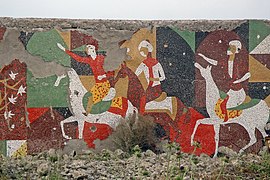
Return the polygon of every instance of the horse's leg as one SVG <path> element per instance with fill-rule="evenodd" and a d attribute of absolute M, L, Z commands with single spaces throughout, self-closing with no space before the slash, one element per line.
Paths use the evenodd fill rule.
<path fill-rule="evenodd" d="M 137 108 L 130 103 L 131 104 L 133 108 L 133 113 L 135 114 L 135 118 L 137 122 L 139 113 Z"/>
<path fill-rule="evenodd" d="M 129 100 L 127 100 L 128 108 L 126 112 L 125 117 L 126 119 L 131 116 L 134 115 L 135 115 L 135 118 L 137 121 L 138 117 L 138 109 L 134 106 L 132 104 Z"/>
<path fill-rule="evenodd" d="M 194 142 L 194 137 L 198 127 L 205 119 L 200 119 L 202 120 L 197 120 L 193 130 L 193 132 L 191 136 L 191 143 L 190 141 L 192 147 Z"/>
<path fill-rule="evenodd" d="M 122 116 L 118 114 L 111 112 L 107 111 L 105 112 L 104 112 L 100 114 L 88 114 L 86 118 L 84 118 L 84 122 L 93 123 L 102 124 L 106 124 L 108 125 L 115 130 L 117 126 L 120 122 L 120 121 L 122 118 Z"/>
<path fill-rule="evenodd" d="M 127 118 L 133 114 L 134 112 L 134 107 L 128 99 L 127 101 L 127 108 L 128 106 L 125 116 L 125 118 Z"/>
<path fill-rule="evenodd" d="M 264 128 L 258 128 L 257 126 L 257 128 L 261 133 L 263 137 L 264 138 L 268 136 L 267 133 L 266 133 Z"/>
<path fill-rule="evenodd" d="M 246 128 L 246 129 L 248 133 L 250 138 L 250 142 L 245 146 L 241 149 L 240 149 L 239 153 L 243 153 L 246 149 L 256 143 L 257 141 L 255 134 L 255 128 L 251 128 L 251 129 Z"/>
<path fill-rule="evenodd" d="M 202 124 L 208 124 L 208 119 L 211 119 L 209 118 L 205 118 L 203 119 L 197 120 L 195 125 L 194 128 L 193 132 L 191 136 L 191 147 L 193 145 L 194 139 L 195 134 L 199 125 Z"/>
<path fill-rule="evenodd" d="M 256 128 L 261 132 L 263 137 L 266 137 L 267 135 L 264 128 L 267 122 L 269 115 L 269 109 L 265 101 L 261 100 L 257 105 L 252 107 L 245 110 L 243 110 L 243 115 L 238 117 L 240 118 L 242 118 L 235 122 L 237 122 L 245 128 L 248 133 L 250 138 L 250 142 L 244 147 L 240 150 L 241 153 L 249 147 L 256 143 L 257 141 L 257 137 L 256 139 L 255 132 Z M 258 111 L 256 110 L 260 109 L 260 111 Z"/>
<path fill-rule="evenodd" d="M 215 138 L 214 137 L 215 141 L 215 153 L 213 157 L 215 157 L 213 158 L 217 157 L 218 152 L 219 138 L 220 124 L 214 124 Z"/>
<path fill-rule="evenodd" d="M 67 123 L 78 121 L 76 117 L 72 116 L 60 122 L 62 134 L 64 138 L 69 139 L 71 139 L 71 137 L 67 136 L 65 133 L 64 128 L 64 124 Z"/>
<path fill-rule="evenodd" d="M 196 121 L 196 125 L 194 127 L 193 134 L 192 132 L 191 139 L 191 146 L 193 143 L 195 134 L 199 125 L 202 124 L 211 125 L 215 125 L 213 126 L 218 125 L 218 126 L 224 121 L 220 121 L 216 119 L 208 118 L 203 118 L 205 119 L 201 119 Z M 218 134 L 219 132 L 219 128 L 217 132 Z M 216 134 L 216 131 L 215 132 Z"/>
<path fill-rule="evenodd" d="M 78 127 L 79 135 L 79 139 L 82 139 L 83 137 L 84 123 L 85 122 L 81 120 L 79 121 L 78 122 Z"/>

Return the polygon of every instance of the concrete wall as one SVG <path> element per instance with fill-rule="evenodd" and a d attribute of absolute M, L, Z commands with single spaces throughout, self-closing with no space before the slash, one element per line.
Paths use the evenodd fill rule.
<path fill-rule="evenodd" d="M 0 18 L 0 152 L 8 156 L 18 156 L 36 153 L 52 148 L 62 149 L 69 144 L 85 142 L 85 147 L 95 148 L 97 140 L 105 140 L 117 126 L 120 120 L 134 113 L 153 116 L 156 122 L 164 129 L 171 140 L 179 143 L 183 152 L 194 152 L 193 142 L 198 142 L 201 148 L 196 148 L 195 154 L 204 153 L 210 155 L 216 154 L 218 147 L 223 146 L 229 147 L 238 152 L 258 152 L 263 144 L 263 140 L 266 135 L 265 127 L 269 121 L 270 91 L 270 30 L 269 21 L 254 20 L 222 21 L 116 21 L 94 20 L 36 19 L 22 19 Z"/>

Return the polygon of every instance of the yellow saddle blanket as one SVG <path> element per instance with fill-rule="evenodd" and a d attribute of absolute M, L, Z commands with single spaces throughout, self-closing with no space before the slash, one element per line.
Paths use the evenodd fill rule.
<path fill-rule="evenodd" d="M 226 109 L 226 105 L 225 101 L 227 101 L 227 99 L 223 99 L 219 98 L 215 106 L 215 110 L 214 108 L 216 114 L 219 118 L 224 120 L 225 122 L 229 120 L 230 119 L 236 118 L 237 117 L 241 115 L 243 111 L 244 110 L 230 110 Z"/>

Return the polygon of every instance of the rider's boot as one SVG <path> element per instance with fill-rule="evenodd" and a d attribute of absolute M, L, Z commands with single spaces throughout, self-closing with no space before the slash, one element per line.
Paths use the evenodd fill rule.
<path fill-rule="evenodd" d="M 116 95 L 116 91 L 115 88 L 111 87 L 109 90 L 108 94 L 101 100 L 104 101 L 108 101 L 112 100 L 115 96 Z"/>

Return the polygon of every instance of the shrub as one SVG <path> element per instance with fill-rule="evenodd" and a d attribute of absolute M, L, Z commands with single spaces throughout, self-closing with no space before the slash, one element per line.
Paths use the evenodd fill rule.
<path fill-rule="evenodd" d="M 117 127 L 115 132 L 113 135 L 114 140 L 115 144 L 119 146 L 118 148 L 124 150 L 122 151 L 131 152 L 134 146 L 139 145 L 142 151 L 146 151 L 148 149 L 155 151 L 156 149 L 156 145 L 159 141 L 156 135 L 155 131 L 156 123 L 154 123 L 154 121 L 153 117 L 149 116 L 138 116 L 133 115 L 126 119 L 127 120 L 122 120 L 118 127 Z"/>
<path fill-rule="evenodd" d="M 158 142 L 158 139 L 155 133 L 155 129 L 156 125 L 154 122 L 154 119 L 150 116 L 140 116 L 133 115 L 125 119 L 121 120 L 115 131 L 114 131 L 110 137 L 112 139 L 113 143 L 116 148 L 121 149 L 126 152 L 132 153 L 133 148 L 137 145 L 143 150 L 141 151 L 145 151 L 148 149 L 155 151 L 156 147 L 156 143 Z"/>

